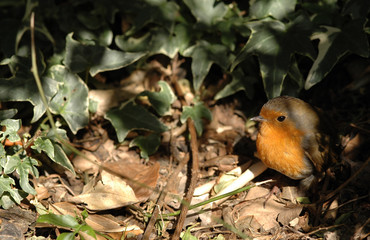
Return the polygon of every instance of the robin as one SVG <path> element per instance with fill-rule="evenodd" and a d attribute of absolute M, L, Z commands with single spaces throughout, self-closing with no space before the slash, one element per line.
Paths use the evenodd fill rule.
<path fill-rule="evenodd" d="M 286 96 L 280 96 L 270 100 L 261 108 L 260 115 L 251 119 L 260 123 L 256 142 L 257 148 L 257 156 L 266 166 L 275 170 L 295 180 L 301 180 L 301 190 L 308 190 L 321 179 L 326 168 L 335 161 L 334 147 L 335 143 L 335 135 L 332 129 L 332 126 L 322 112 L 309 104 L 297 98 Z"/>

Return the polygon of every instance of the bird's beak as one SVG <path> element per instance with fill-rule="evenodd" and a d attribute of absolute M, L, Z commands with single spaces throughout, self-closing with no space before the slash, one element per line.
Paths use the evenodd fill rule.
<path fill-rule="evenodd" d="M 267 120 L 261 116 L 257 116 L 250 119 L 250 120 L 258 122 L 263 122 Z"/>

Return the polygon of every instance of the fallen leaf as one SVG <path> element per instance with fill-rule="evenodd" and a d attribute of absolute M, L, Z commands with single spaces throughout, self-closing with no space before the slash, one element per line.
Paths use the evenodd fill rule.
<path fill-rule="evenodd" d="M 139 163 L 128 163 L 125 161 L 118 161 L 116 162 L 112 162 L 104 163 L 103 166 L 108 169 L 109 169 L 116 174 L 123 177 L 128 183 L 132 188 L 135 193 L 136 198 L 140 201 L 146 201 L 152 193 L 152 189 L 156 186 L 159 175 L 160 164 L 157 162 L 153 163 L 153 165 L 146 165 Z"/>
<path fill-rule="evenodd" d="M 140 201 L 136 197 L 134 192 L 130 186 L 126 182 L 123 178 L 111 174 L 105 171 L 102 171 L 101 176 L 102 179 L 98 181 L 94 187 L 84 190 L 83 193 L 77 196 L 69 198 L 69 202 L 70 201 L 77 203 L 84 203 L 88 209 L 93 210 L 104 210 L 117 208 L 129 205 Z"/>
<path fill-rule="evenodd" d="M 233 215 L 238 217 L 234 219 L 236 227 L 240 230 L 247 228 L 251 228 L 255 231 L 263 230 L 268 232 L 273 231 L 274 228 L 279 227 L 279 222 L 285 225 L 298 216 L 302 209 L 302 206 L 296 205 L 293 207 L 286 207 L 285 204 L 280 203 L 277 197 L 273 194 L 266 202 L 266 197 L 270 190 L 262 187 L 255 187 L 250 189 L 246 198 L 247 201 L 240 204 L 233 210 L 237 212 Z"/>

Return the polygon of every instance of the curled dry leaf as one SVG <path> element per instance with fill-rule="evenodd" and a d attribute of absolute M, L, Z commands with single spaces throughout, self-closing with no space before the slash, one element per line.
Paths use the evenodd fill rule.
<path fill-rule="evenodd" d="M 102 171 L 101 176 L 101 180 L 98 181 L 95 186 L 91 187 L 91 185 L 86 185 L 82 194 L 71 198 L 68 200 L 77 203 L 84 203 L 88 209 L 93 210 L 104 210 L 117 208 L 129 205 L 135 203 L 139 201 L 136 197 L 134 192 L 130 186 L 126 182 L 123 178 L 111 174 L 105 171 Z"/>

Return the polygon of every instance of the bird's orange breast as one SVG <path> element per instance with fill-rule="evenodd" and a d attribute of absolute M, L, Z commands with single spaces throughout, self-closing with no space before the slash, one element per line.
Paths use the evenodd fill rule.
<path fill-rule="evenodd" d="M 311 175 L 313 170 L 309 161 L 305 157 L 305 152 L 301 145 L 302 140 L 304 133 L 300 131 L 293 126 L 286 126 L 282 128 L 269 122 L 263 122 L 260 127 L 259 133 L 257 139 L 257 152 L 258 156 L 267 167 L 274 169 L 293 179 L 302 179 Z"/>

